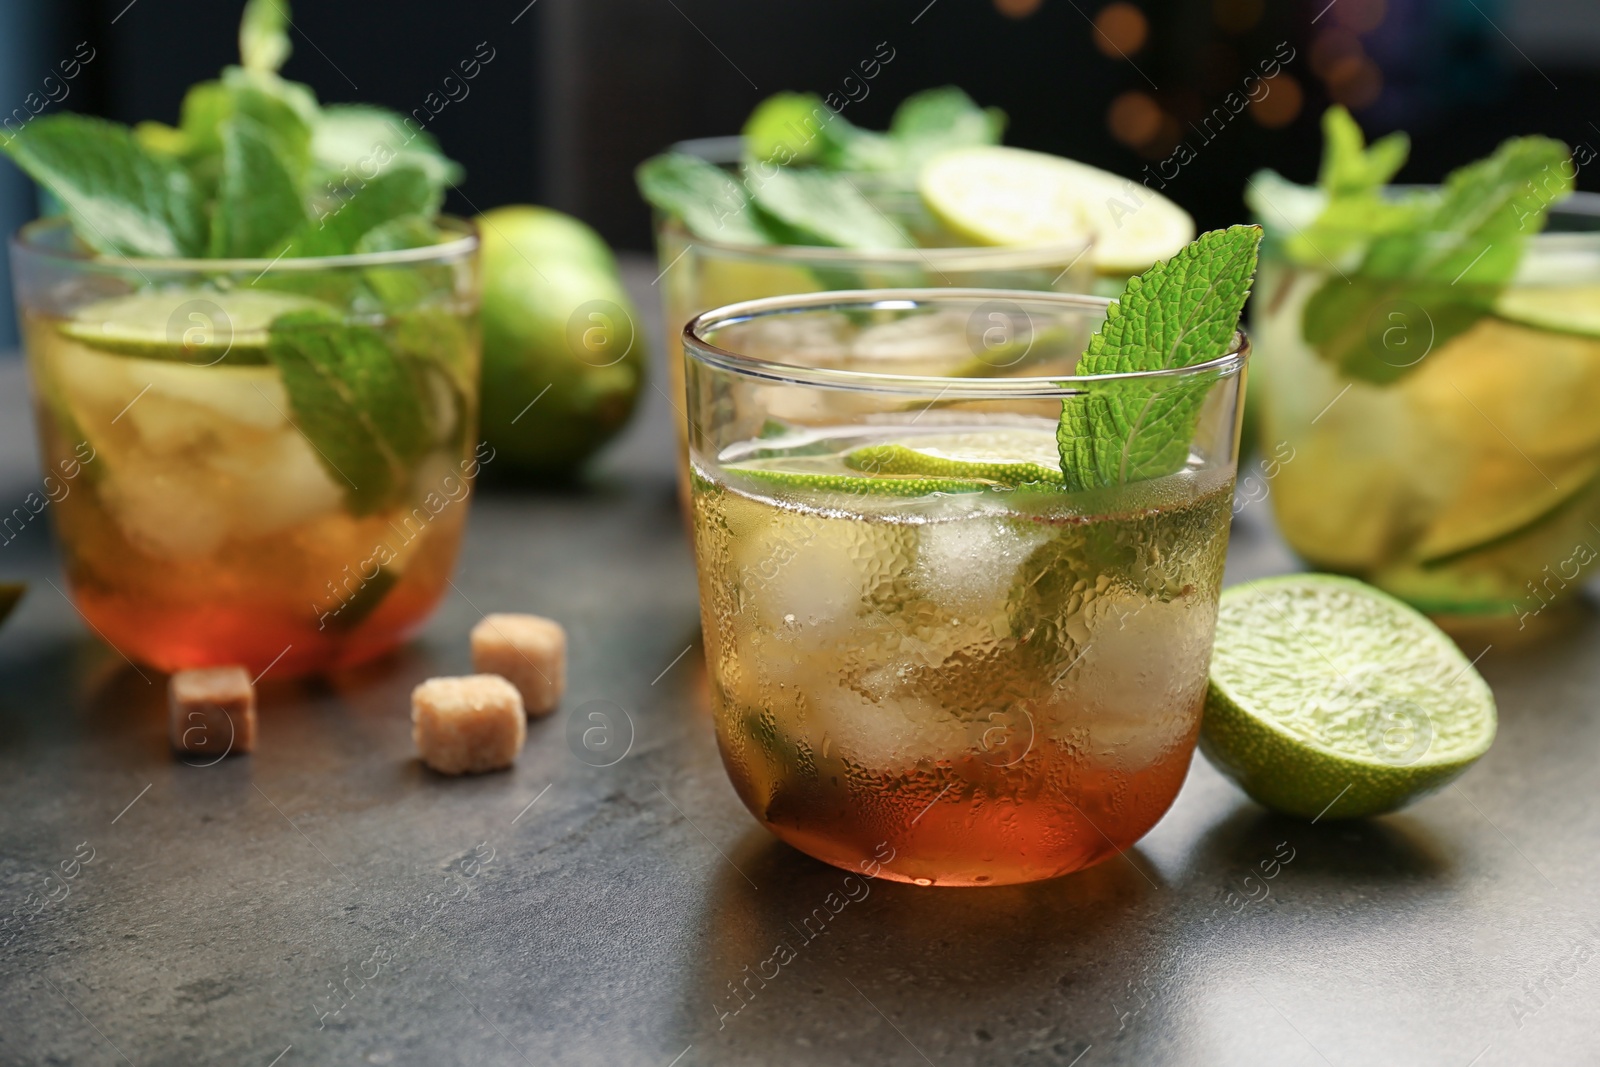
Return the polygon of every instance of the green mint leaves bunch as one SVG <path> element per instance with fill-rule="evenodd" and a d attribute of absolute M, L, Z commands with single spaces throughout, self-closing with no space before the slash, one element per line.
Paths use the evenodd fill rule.
<path fill-rule="evenodd" d="M 1416 364 L 1387 360 L 1371 335 L 1398 314 L 1407 325 L 1425 327 L 1435 347 L 1466 330 L 1492 309 L 1499 294 L 1516 274 L 1529 239 L 1545 227 L 1550 206 L 1573 191 L 1575 170 L 1566 144 L 1539 135 L 1507 139 L 1491 156 L 1452 171 L 1438 189 L 1403 191 L 1386 186 L 1405 161 L 1410 142 L 1395 132 L 1366 147 L 1359 127 L 1344 109 L 1336 106 L 1324 114 L 1325 155 L 1316 190 L 1304 189 L 1266 171 L 1251 179 L 1249 201 L 1258 218 L 1287 230 L 1281 246 L 1292 263 L 1330 274 L 1307 302 L 1302 322 L 1304 340 L 1348 377 L 1383 384 L 1405 376 Z"/>
<path fill-rule="evenodd" d="M 760 103 L 743 129 L 743 159 L 737 174 L 688 153 L 670 152 L 649 159 L 637 169 L 636 179 L 643 198 L 663 214 L 678 220 L 695 237 L 738 244 L 815 245 L 870 250 L 909 248 L 915 243 L 902 224 L 883 213 L 863 192 L 863 188 L 910 187 L 919 166 L 937 154 L 955 148 L 999 143 L 1006 119 L 1000 110 L 979 108 L 960 88 L 944 87 L 915 94 L 899 104 L 887 132 L 870 131 L 852 124 L 815 94 L 779 93 Z"/>
<path fill-rule="evenodd" d="M 1106 375 L 1181 369 L 1216 359 L 1232 351 L 1242 310 L 1254 277 L 1262 231 L 1257 226 L 1236 226 L 1203 234 L 1168 260 L 1129 280 L 1121 299 L 1109 306 L 1106 320 L 1076 364 L 1078 375 Z M 1208 375 L 1134 378 L 1097 383 L 1084 392 L 1066 397 L 1057 433 L 1064 487 L 1077 490 L 1114 486 L 1169 475 L 1184 468 L 1203 405 L 1217 379 Z"/>
<path fill-rule="evenodd" d="M 461 170 L 413 120 L 374 106 L 320 105 L 308 86 L 283 79 L 277 72 L 289 54 L 287 0 L 248 0 L 240 28 L 240 65 L 227 67 L 217 80 L 198 83 L 185 95 L 177 128 L 147 121 L 134 128 L 68 112 L 39 118 L 0 144 L 16 164 L 48 190 L 64 208 L 79 239 L 100 254 L 132 257 L 253 258 L 324 256 L 433 243 L 433 226 L 446 186 L 460 180 Z"/>

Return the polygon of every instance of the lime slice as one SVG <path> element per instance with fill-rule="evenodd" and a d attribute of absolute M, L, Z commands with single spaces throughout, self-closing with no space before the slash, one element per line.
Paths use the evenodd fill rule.
<path fill-rule="evenodd" d="M 966 433 L 935 435 L 916 438 L 910 443 L 875 444 L 858 448 L 844 455 L 844 463 L 852 469 L 878 475 L 977 480 L 1008 486 L 1045 482 L 1060 483 L 1059 455 L 1053 440 L 1042 434 L 998 431 L 990 433 Z"/>
<path fill-rule="evenodd" d="M 950 494 L 982 492 L 992 487 L 990 482 L 949 478 L 864 476 L 748 465 L 735 465 L 723 468 L 727 473 L 760 481 L 788 490 L 817 491 L 868 496 L 920 497 L 937 493 Z"/>
<path fill-rule="evenodd" d="M 1010 489 L 1042 483 L 1058 487 L 1062 479 L 1052 432 L 998 429 L 994 431 L 918 435 L 901 442 L 887 442 L 861 446 L 841 455 L 787 454 L 725 467 L 726 472 L 790 489 L 901 497 L 980 492 L 992 489 Z"/>
<path fill-rule="evenodd" d="M 328 306 L 310 298 L 268 290 L 243 289 L 226 292 L 199 290 L 144 291 L 100 301 L 77 310 L 59 329 L 68 337 L 97 349 L 117 354 L 206 365 L 222 362 L 233 364 L 264 364 L 268 330 L 273 319 L 286 312 Z"/>
<path fill-rule="evenodd" d="M 1455 644 L 1425 617 L 1402 602 L 1354 579 L 1323 575 L 1295 575 L 1230 588 L 1221 597 L 1201 744 L 1209 760 L 1257 801 L 1274 810 L 1308 819 L 1361 817 L 1395 810 L 1451 782 L 1487 750 L 1497 729 L 1495 703 L 1488 686 Z"/>
<path fill-rule="evenodd" d="M 1495 302 L 1495 313 L 1502 318 L 1522 324 L 1558 332 L 1600 337 L 1600 284 L 1589 284 L 1512 287 L 1502 292 Z"/>
<path fill-rule="evenodd" d="M 1094 242 L 1090 257 L 1097 270 L 1105 274 L 1135 274 L 1177 253 L 1195 237 L 1194 220 L 1173 202 L 1141 184 L 1072 160 L 1019 149 L 992 146 L 961 149 L 940 155 L 924 167 L 919 176 L 919 190 L 930 212 L 955 233 L 983 245 L 1027 246 L 1077 242 L 1091 236 Z"/>

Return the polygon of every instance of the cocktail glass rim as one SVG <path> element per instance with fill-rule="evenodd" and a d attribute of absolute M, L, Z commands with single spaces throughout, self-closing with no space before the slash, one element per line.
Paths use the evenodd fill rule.
<path fill-rule="evenodd" d="M 1021 246 L 966 245 L 892 249 L 852 249 L 827 246 L 786 244 L 748 244 L 703 237 L 692 233 L 675 220 L 661 216 L 657 226 L 692 244 L 734 258 L 789 261 L 806 266 L 837 264 L 858 269 L 864 264 L 882 263 L 887 265 L 928 267 L 934 271 L 1017 270 L 1065 265 L 1062 274 L 1078 264 L 1093 248 L 1092 236 L 1076 242 Z M 668 151 L 684 152 L 723 166 L 739 162 L 740 136 L 689 139 L 671 144 Z"/>
<path fill-rule="evenodd" d="M 896 289 L 840 290 L 748 300 L 709 310 L 691 319 L 683 328 L 682 339 L 686 357 L 742 376 L 784 384 L 838 390 L 925 396 L 937 393 L 940 399 L 1046 399 L 1083 394 L 1097 386 L 1139 380 L 1175 380 L 1206 377 L 1219 380 L 1239 373 L 1247 363 L 1251 343 L 1242 329 L 1236 332 L 1226 354 L 1184 367 L 1093 375 L 961 377 L 896 374 L 840 368 L 809 366 L 754 357 L 722 347 L 706 338 L 714 331 L 759 317 L 849 307 L 879 310 L 908 310 L 923 304 L 955 303 L 978 304 L 1006 302 L 1025 309 L 1028 304 L 1049 306 L 1056 312 L 1098 313 L 1100 319 L 1113 300 L 1094 296 L 1037 291 L 971 288 L 914 288 Z"/>
<path fill-rule="evenodd" d="M 160 273 L 200 273 L 211 274 L 316 271 L 345 268 L 354 269 L 435 262 L 466 257 L 481 246 L 476 227 L 471 221 L 443 214 L 435 220 L 441 230 L 452 236 L 437 244 L 388 251 L 305 257 L 280 256 L 274 259 L 263 257 L 227 258 L 153 257 L 100 253 L 88 248 L 44 243 L 43 238 L 73 233 L 70 219 L 64 216 L 51 216 L 24 223 L 10 238 L 11 247 L 27 254 L 83 266 L 97 266 L 117 269 L 131 266 Z"/>

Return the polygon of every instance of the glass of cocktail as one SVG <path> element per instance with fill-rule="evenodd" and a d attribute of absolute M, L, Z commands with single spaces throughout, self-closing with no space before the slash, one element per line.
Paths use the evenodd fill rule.
<path fill-rule="evenodd" d="M 684 393 L 681 325 L 703 311 L 740 301 L 791 294 L 888 287 L 965 287 L 1073 292 L 1090 292 L 1097 282 L 1089 238 L 1025 246 L 983 246 L 961 241 L 938 225 L 912 188 L 860 175 L 855 186 L 881 212 L 918 242 L 919 247 L 864 250 L 807 244 L 754 244 L 696 236 L 678 219 L 658 211 L 656 218 L 656 246 L 662 271 L 659 282 L 665 321 L 669 396 L 676 402 Z M 733 168 L 741 158 L 739 137 L 683 142 L 673 148 Z M 687 493 L 684 413 L 679 409 L 681 490 Z M 905 352 L 905 372 L 916 373 L 917 352 Z M 901 358 L 901 352 L 885 353 L 886 361 Z"/>
<path fill-rule="evenodd" d="M 475 235 L 466 224 L 440 220 L 441 241 L 389 252 L 268 260 L 126 258 L 87 253 L 62 218 L 25 226 L 12 243 L 13 273 L 31 379 L 52 511 L 73 596 L 88 623 L 125 655 L 165 670 L 234 663 L 286 676 L 356 663 L 386 651 L 417 627 L 441 595 L 459 547 L 472 478 L 488 458 L 475 448 L 479 348 Z"/>
<path fill-rule="evenodd" d="M 1315 568 L 1356 575 L 1418 606 L 1454 631 L 1517 630 L 1553 619 L 1600 559 L 1600 425 L 1592 415 L 1600 401 L 1600 195 L 1575 194 L 1550 206 L 1548 226 L 1529 237 L 1509 284 L 1484 296 L 1478 316 L 1461 325 L 1439 314 L 1439 293 L 1471 295 L 1471 276 L 1416 291 L 1400 281 L 1364 315 L 1345 324 L 1362 359 L 1341 363 L 1318 353 L 1309 309 L 1320 292 L 1373 284 L 1361 265 L 1285 255 L 1284 243 L 1295 235 L 1274 210 L 1262 213 L 1268 233 L 1252 318 L 1260 359 L 1253 377 L 1263 446 L 1277 455 L 1270 491 L 1279 525 L 1292 547 Z M 1507 219 L 1545 207 L 1530 193 L 1500 209 Z M 1460 255 L 1465 265 L 1486 241 Z"/>
<path fill-rule="evenodd" d="M 1134 844 L 1169 808 L 1188 770 L 1200 721 L 1229 527 L 1246 345 L 1241 335 L 1192 365 L 1156 371 L 1074 376 L 1080 352 L 1107 315 L 1105 299 L 1016 291 L 920 289 L 820 293 L 745 302 L 699 315 L 684 331 L 692 511 L 716 733 L 725 765 L 743 802 L 777 837 L 828 863 L 921 885 L 991 885 L 1051 878 L 1095 863 Z M 1180 428 L 1159 446 L 1125 452 L 1100 486 L 1067 489 L 1057 441 L 1065 403 L 1150 411 Z M 984 347 L 993 323 L 1006 322 L 1005 343 Z M 888 370 L 882 352 L 901 354 Z"/>

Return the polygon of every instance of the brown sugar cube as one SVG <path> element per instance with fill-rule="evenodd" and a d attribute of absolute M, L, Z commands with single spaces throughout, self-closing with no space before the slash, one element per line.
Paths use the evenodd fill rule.
<path fill-rule="evenodd" d="M 255 693 L 249 674 L 240 665 L 183 670 L 173 675 L 169 683 L 169 736 L 172 747 L 179 752 L 223 756 L 232 753 L 250 753 L 254 747 L 257 727 Z"/>
<path fill-rule="evenodd" d="M 565 682 L 566 632 L 560 624 L 550 619 L 528 614 L 490 614 L 470 631 L 474 670 L 501 675 L 520 691 L 528 716 L 548 714 L 560 702 Z"/>
<path fill-rule="evenodd" d="M 508 680 L 493 674 L 432 678 L 415 687 L 412 696 L 413 738 L 423 763 L 443 774 L 479 773 L 509 767 L 520 752 L 526 736 L 526 718 L 520 694 Z"/>

